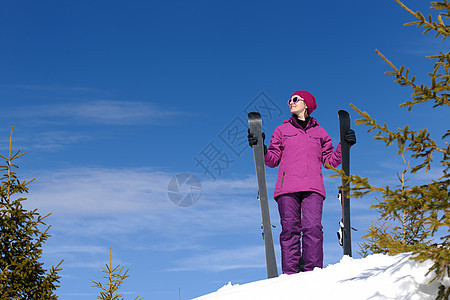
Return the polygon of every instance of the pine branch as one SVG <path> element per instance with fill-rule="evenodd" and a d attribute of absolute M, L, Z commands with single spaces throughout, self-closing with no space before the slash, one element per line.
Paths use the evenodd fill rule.
<path fill-rule="evenodd" d="M 431 14 L 428 17 L 428 21 L 419 11 L 415 13 L 400 1 L 398 0 L 394 0 L 398 3 L 407 11 L 415 17 L 419 21 L 410 22 L 405 24 L 405 26 L 416 25 L 418 28 L 422 26 L 425 28 L 423 34 L 425 34 L 432 30 L 436 31 L 435 37 L 443 36 L 442 39 L 446 39 L 450 34 L 450 27 L 443 22 L 442 17 L 443 15 L 447 19 L 449 16 L 449 11 L 448 9 L 449 5 L 448 0 L 444 0 L 444 2 L 432 2 L 431 9 L 446 9 L 448 13 L 440 13 L 438 16 L 438 22 L 433 21 Z"/>
<path fill-rule="evenodd" d="M 376 120 L 370 117 L 368 113 L 360 110 L 352 104 L 349 105 L 358 112 L 362 118 L 355 121 L 356 125 L 365 125 L 371 127 L 367 132 L 375 131 L 376 133 L 374 137 L 375 140 L 380 140 L 385 142 L 386 146 L 392 146 L 394 141 L 397 141 L 398 150 L 398 154 L 400 154 L 404 151 L 412 151 L 412 158 L 424 158 L 423 162 L 411 168 L 411 173 L 415 173 L 419 170 L 425 167 L 427 172 L 430 170 L 433 159 L 433 153 L 437 151 L 444 154 L 450 154 L 450 149 L 448 145 L 446 149 L 438 147 L 435 141 L 430 136 L 427 129 L 424 129 L 418 132 L 409 129 L 408 125 L 396 132 L 390 130 L 385 123 L 383 125 L 379 125 Z"/>
<path fill-rule="evenodd" d="M 414 105 L 432 100 L 434 100 L 435 103 L 433 107 L 443 106 L 445 105 L 450 106 L 449 94 L 447 92 L 450 88 L 450 78 L 449 71 L 450 53 L 444 54 L 442 53 L 438 56 L 428 56 L 429 59 L 438 59 L 435 65 L 433 73 L 428 74 L 431 78 L 431 87 L 423 84 L 419 86 L 414 83 L 416 77 L 414 76 L 410 79 L 408 78 L 409 74 L 409 68 L 407 68 L 405 72 L 405 66 L 401 66 L 399 69 L 390 61 L 376 48 L 377 53 L 395 72 L 385 72 L 386 75 L 392 75 L 396 78 L 394 82 L 398 83 L 403 86 L 410 86 L 413 90 L 412 101 L 406 101 L 400 104 L 400 107 L 407 107 L 410 111 Z M 443 68 L 444 74 L 437 73 Z"/>

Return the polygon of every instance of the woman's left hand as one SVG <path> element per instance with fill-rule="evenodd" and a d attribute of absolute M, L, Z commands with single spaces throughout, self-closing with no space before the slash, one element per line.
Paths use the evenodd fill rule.
<path fill-rule="evenodd" d="M 354 131 L 355 130 L 350 129 L 346 132 L 345 137 L 345 141 L 351 146 L 353 146 L 356 142 L 356 135 Z"/>

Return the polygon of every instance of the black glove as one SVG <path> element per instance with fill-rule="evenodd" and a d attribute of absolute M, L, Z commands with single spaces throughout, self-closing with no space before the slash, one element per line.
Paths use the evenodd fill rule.
<path fill-rule="evenodd" d="M 355 130 L 350 129 L 346 132 L 345 137 L 345 141 L 351 146 L 353 146 L 356 142 L 356 135 L 354 131 Z"/>
<path fill-rule="evenodd" d="M 249 128 L 248 131 L 248 141 L 251 148 L 252 146 L 257 144 L 258 139 L 257 138 L 250 130 Z"/>
<path fill-rule="evenodd" d="M 258 140 L 258 139 L 248 128 L 248 140 L 250 147 L 251 147 L 257 144 Z M 264 146 L 264 154 L 268 153 L 267 152 L 267 148 L 265 144 Z M 263 131 L 262 135 L 263 139 L 263 143 L 265 139 L 265 134 Z"/>

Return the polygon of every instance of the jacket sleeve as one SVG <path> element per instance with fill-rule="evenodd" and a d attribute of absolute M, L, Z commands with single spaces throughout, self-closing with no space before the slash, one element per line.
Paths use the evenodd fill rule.
<path fill-rule="evenodd" d="M 278 127 L 272 135 L 270 144 L 268 148 L 268 150 L 264 157 L 265 163 L 268 167 L 273 168 L 278 166 L 281 160 L 281 158 L 284 147 L 282 144 L 282 134 Z"/>
<path fill-rule="evenodd" d="M 326 168 L 328 168 L 325 164 L 328 164 L 336 168 L 337 167 L 341 164 L 341 147 L 340 142 L 334 151 L 333 149 L 332 142 L 331 138 L 327 135 L 324 143 L 322 149 L 322 162 Z"/>

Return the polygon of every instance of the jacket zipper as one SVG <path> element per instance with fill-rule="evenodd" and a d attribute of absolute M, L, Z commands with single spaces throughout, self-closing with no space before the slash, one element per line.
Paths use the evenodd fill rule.
<path fill-rule="evenodd" d="M 285 175 L 285 171 L 283 171 L 283 174 L 281 183 L 281 187 L 282 189 L 283 185 Z"/>

